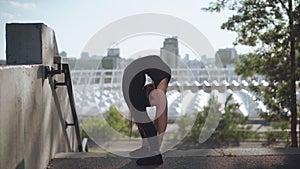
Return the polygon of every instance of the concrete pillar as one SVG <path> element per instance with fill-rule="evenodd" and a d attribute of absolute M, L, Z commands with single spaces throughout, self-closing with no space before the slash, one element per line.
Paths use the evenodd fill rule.
<path fill-rule="evenodd" d="M 7 65 L 23 65 L 36 64 L 53 65 L 53 56 L 58 56 L 58 51 L 54 31 L 42 23 L 10 23 L 6 25 L 6 59 Z"/>

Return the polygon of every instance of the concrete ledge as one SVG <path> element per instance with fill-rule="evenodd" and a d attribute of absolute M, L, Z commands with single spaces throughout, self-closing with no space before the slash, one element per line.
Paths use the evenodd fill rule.
<path fill-rule="evenodd" d="M 300 155 L 300 148 L 277 148 L 273 149 L 265 148 L 230 148 L 228 149 L 202 149 L 180 150 L 171 150 L 163 154 L 164 157 L 218 157 L 229 156 L 227 157 L 236 156 L 261 156 L 282 155 Z M 56 154 L 54 158 L 91 158 L 95 157 L 96 158 L 103 157 L 107 158 L 108 157 L 118 157 L 115 155 L 110 153 L 100 152 L 102 153 L 91 152 L 77 153 L 71 152 L 69 153 L 60 153 Z"/>
<path fill-rule="evenodd" d="M 192 149 L 188 150 L 172 150 L 168 151 L 163 154 L 166 157 L 183 157 L 200 156 L 206 157 L 209 156 L 223 156 L 223 154 L 219 153 L 220 152 L 216 149 Z"/>
<path fill-rule="evenodd" d="M 131 158 L 120 157 L 107 153 L 65 153 L 57 154 L 54 159 L 52 159 L 48 166 L 48 169 L 84 169 L 88 168 L 107 169 L 107 168 L 114 169 L 151 168 L 160 169 L 175 169 L 173 168 L 182 169 L 234 169 L 251 169 L 255 168 L 260 169 L 292 169 L 299 168 L 300 164 L 300 148 L 283 148 L 273 149 L 263 148 L 259 149 L 253 148 L 232 148 L 230 149 L 208 149 L 186 150 L 185 151 L 179 150 L 171 150 L 163 154 L 164 164 L 157 166 L 139 166 L 135 163 L 137 159 Z"/>
<path fill-rule="evenodd" d="M 102 153 L 88 152 L 84 152 L 80 153 L 76 152 L 65 152 L 63 153 L 59 153 L 55 154 L 54 159 L 69 158 L 77 159 L 78 158 L 103 158 L 101 157 L 105 158 L 109 156 L 109 153 Z"/>
<path fill-rule="evenodd" d="M 226 156 L 258 156 L 275 155 L 289 155 L 300 154 L 300 148 L 271 148 L 273 149 L 267 148 L 233 148 L 229 149 L 219 149 L 220 151 L 218 152 L 222 153 Z"/>

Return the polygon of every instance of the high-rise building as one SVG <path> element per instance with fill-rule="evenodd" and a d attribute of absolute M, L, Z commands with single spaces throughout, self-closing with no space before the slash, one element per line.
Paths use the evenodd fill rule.
<path fill-rule="evenodd" d="M 107 56 L 105 56 L 102 60 L 102 67 L 105 69 L 116 69 L 118 66 L 121 60 L 120 55 L 120 49 L 118 48 L 109 48 L 107 52 Z"/>
<path fill-rule="evenodd" d="M 176 36 L 168 38 L 167 37 L 164 41 L 163 46 L 160 51 L 160 55 L 163 60 L 172 68 L 178 68 L 179 52 L 178 44 L 178 40 Z"/>
<path fill-rule="evenodd" d="M 107 52 L 107 56 L 114 57 L 119 57 L 120 55 L 120 49 L 118 48 L 109 48 Z"/>
<path fill-rule="evenodd" d="M 232 48 L 228 48 L 224 49 L 220 49 L 216 52 L 215 59 L 216 65 L 219 67 L 224 67 L 233 66 L 234 62 L 240 61 L 239 60 L 239 59 L 236 49 Z"/>

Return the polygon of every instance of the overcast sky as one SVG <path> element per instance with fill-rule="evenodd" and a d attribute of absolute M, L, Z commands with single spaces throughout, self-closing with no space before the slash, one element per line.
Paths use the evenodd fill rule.
<path fill-rule="evenodd" d="M 204 12 L 200 8 L 207 7 L 209 1 L 199 0 L 191 0 L 187 1 L 181 0 L 97 0 L 51 0 L 47 1 L 41 0 L 15 0 L 11 1 L 5 0 L 0 1 L 0 59 L 5 59 L 5 23 L 18 22 L 43 22 L 54 30 L 56 35 L 59 51 L 66 51 L 69 57 L 79 57 L 84 47 L 87 43 L 89 39 L 104 27 L 122 18 L 133 15 L 147 13 L 154 13 L 165 14 L 177 17 L 188 22 L 197 28 L 209 41 L 216 50 L 222 48 L 229 48 L 233 47 L 232 43 L 236 37 L 235 33 L 220 29 L 221 24 L 227 20 L 231 13 L 227 11 L 219 14 Z M 249 50 L 244 47 L 236 47 L 238 53 L 244 53 Z M 128 55 L 131 50 L 121 49 L 121 55 Z M 150 48 L 162 47 L 162 42 L 148 47 Z"/>

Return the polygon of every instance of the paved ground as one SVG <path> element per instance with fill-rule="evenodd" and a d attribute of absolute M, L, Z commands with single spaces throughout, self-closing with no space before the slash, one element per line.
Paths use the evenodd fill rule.
<path fill-rule="evenodd" d="M 300 168 L 300 148 L 277 149 L 257 148 L 232 148 L 230 149 L 205 149 L 183 150 L 172 150 L 163 154 L 164 162 L 162 165 L 156 166 L 140 167 L 135 164 L 136 159 L 121 157 L 108 153 L 65 153 L 57 154 L 53 160 L 49 164 L 48 169 L 108 169 L 112 168 L 131 169 L 138 168 L 153 169 L 151 168 L 160 169 L 213 169 L 285 169 L 296 169 Z"/>

